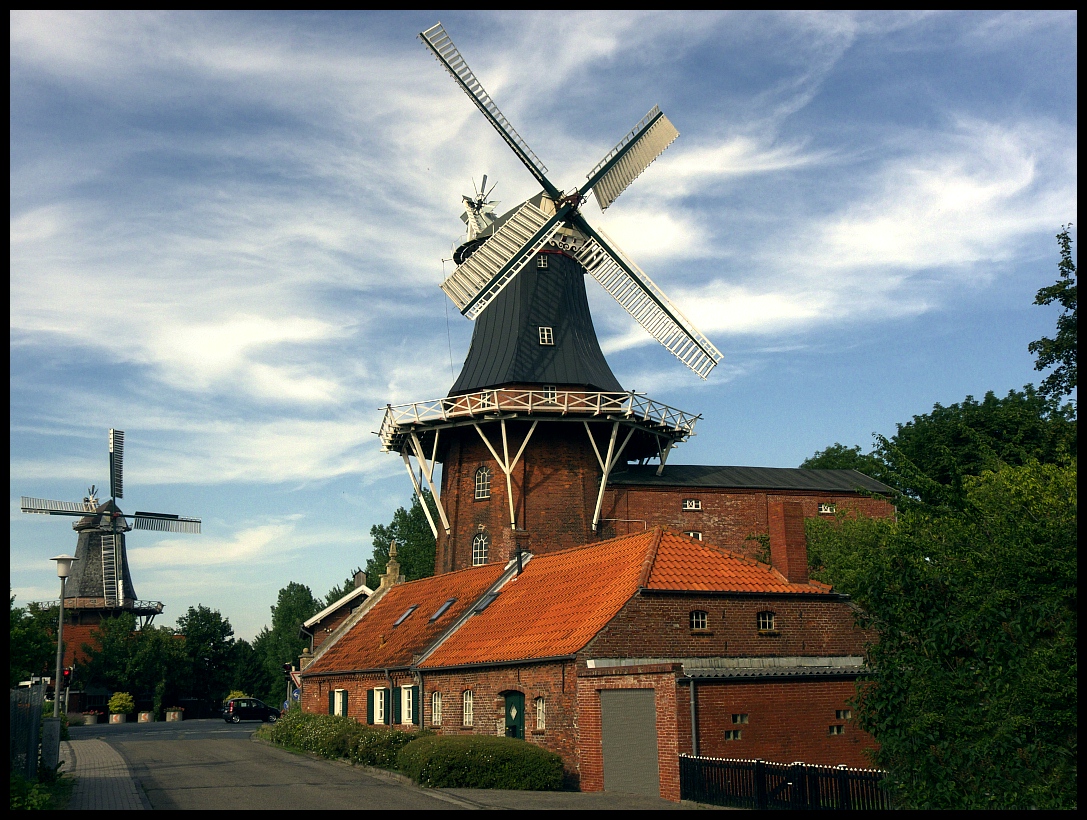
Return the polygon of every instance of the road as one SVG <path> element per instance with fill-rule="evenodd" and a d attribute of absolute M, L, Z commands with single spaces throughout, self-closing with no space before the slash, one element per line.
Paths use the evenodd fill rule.
<path fill-rule="evenodd" d="M 100 739 L 123 755 L 152 809 L 402 809 L 680 809 L 707 808 L 634 795 L 518 792 L 459 789 L 423 789 L 396 775 L 292 753 L 252 738 L 260 723 L 227 724 L 219 720 L 198 720 L 179 723 L 167 723 L 71 726 L 71 741 Z"/>

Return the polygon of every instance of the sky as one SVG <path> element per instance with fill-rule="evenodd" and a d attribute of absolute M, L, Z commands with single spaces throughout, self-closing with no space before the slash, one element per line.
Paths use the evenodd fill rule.
<path fill-rule="evenodd" d="M 10 583 L 17 605 L 59 593 L 51 556 L 76 550 L 72 519 L 20 514 L 20 495 L 78 502 L 90 484 L 108 487 L 107 430 L 126 431 L 124 508 L 201 517 L 200 536 L 134 531 L 126 539 L 136 593 L 166 605 L 155 624 L 168 626 L 198 603 L 219 611 L 249 641 L 267 624 L 279 588 L 300 581 L 321 598 L 371 556 L 370 528 L 410 501 L 411 485 L 398 456 L 382 453 L 375 432 L 386 405 L 444 397 L 467 354 L 472 326 L 438 289 L 463 234 L 461 198 L 487 173 L 503 212 L 538 192 L 535 181 L 415 36 L 440 20 L 488 92 L 563 189 L 570 190 L 653 105 L 659 105 L 682 135 L 603 215 L 592 201 L 584 209 L 718 347 L 724 359 L 704 382 L 680 364 L 590 280 L 589 300 L 603 349 L 622 386 L 700 416 L 694 439 L 672 451 L 671 463 L 792 467 L 834 442 L 870 449 L 873 436 L 941 405 L 1041 382 L 1026 345 L 1054 331 L 1059 308 L 1033 306 L 1035 292 L 1057 279 L 1057 232 L 1077 219 L 1075 12 L 911 13 L 61 12 L 10 13 Z"/>

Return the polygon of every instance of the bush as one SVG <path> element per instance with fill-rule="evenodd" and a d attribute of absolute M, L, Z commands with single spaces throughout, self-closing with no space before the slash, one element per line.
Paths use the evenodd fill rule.
<path fill-rule="evenodd" d="M 362 765 L 367 765 L 390 769 L 396 768 L 398 755 L 401 749 L 416 739 L 420 735 L 395 729 L 360 726 L 361 731 L 350 754 L 352 762 Z"/>
<path fill-rule="evenodd" d="M 115 692 L 109 700 L 108 705 L 109 712 L 112 714 L 127 714 L 135 711 L 135 702 L 133 697 L 130 693 L 122 692 Z"/>
<path fill-rule="evenodd" d="M 66 808 L 74 783 L 71 777 L 56 776 L 52 779 L 35 782 L 28 780 L 17 773 L 9 773 L 9 809 L 14 810 L 53 810 Z"/>
<path fill-rule="evenodd" d="M 434 787 L 533 790 L 557 790 L 561 788 L 563 777 L 562 761 L 558 755 L 527 742 L 510 738 L 485 736 L 449 736 L 434 735 L 413 740 L 402 749 L 397 758 L 398 768 L 421 785 Z"/>
<path fill-rule="evenodd" d="M 348 717 L 304 713 L 299 708 L 292 708 L 274 724 L 262 729 L 262 735 L 275 744 L 320 755 L 332 759 L 346 758 L 356 764 L 395 768 L 397 753 L 417 736 L 413 733 L 389 728 L 364 726 Z"/>

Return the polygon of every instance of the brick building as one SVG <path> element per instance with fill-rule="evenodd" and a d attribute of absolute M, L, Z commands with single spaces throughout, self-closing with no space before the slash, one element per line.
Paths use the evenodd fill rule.
<path fill-rule="evenodd" d="M 394 557 L 379 589 L 315 651 L 300 673 L 304 711 L 345 714 L 368 723 L 430 728 L 437 732 L 512 735 L 554 751 L 561 755 L 569 781 L 586 790 L 642 791 L 678 800 L 678 762 L 680 753 L 863 766 L 872 740 L 853 724 L 849 707 L 869 636 L 857 628 L 849 600 L 794 569 L 805 549 L 790 523 L 801 510 L 784 503 L 771 510 L 771 550 L 777 558 L 772 566 L 660 528 L 537 556 L 523 555 L 520 573 L 516 561 L 488 563 L 409 583 L 400 583 Z"/>

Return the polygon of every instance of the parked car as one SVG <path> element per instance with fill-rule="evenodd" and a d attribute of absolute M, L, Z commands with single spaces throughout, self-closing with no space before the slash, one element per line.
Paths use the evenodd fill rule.
<path fill-rule="evenodd" d="M 276 722 L 280 715 L 280 711 L 254 698 L 232 698 L 225 703 L 222 712 L 225 722 L 238 723 L 244 720 L 259 720 L 271 723 Z"/>

